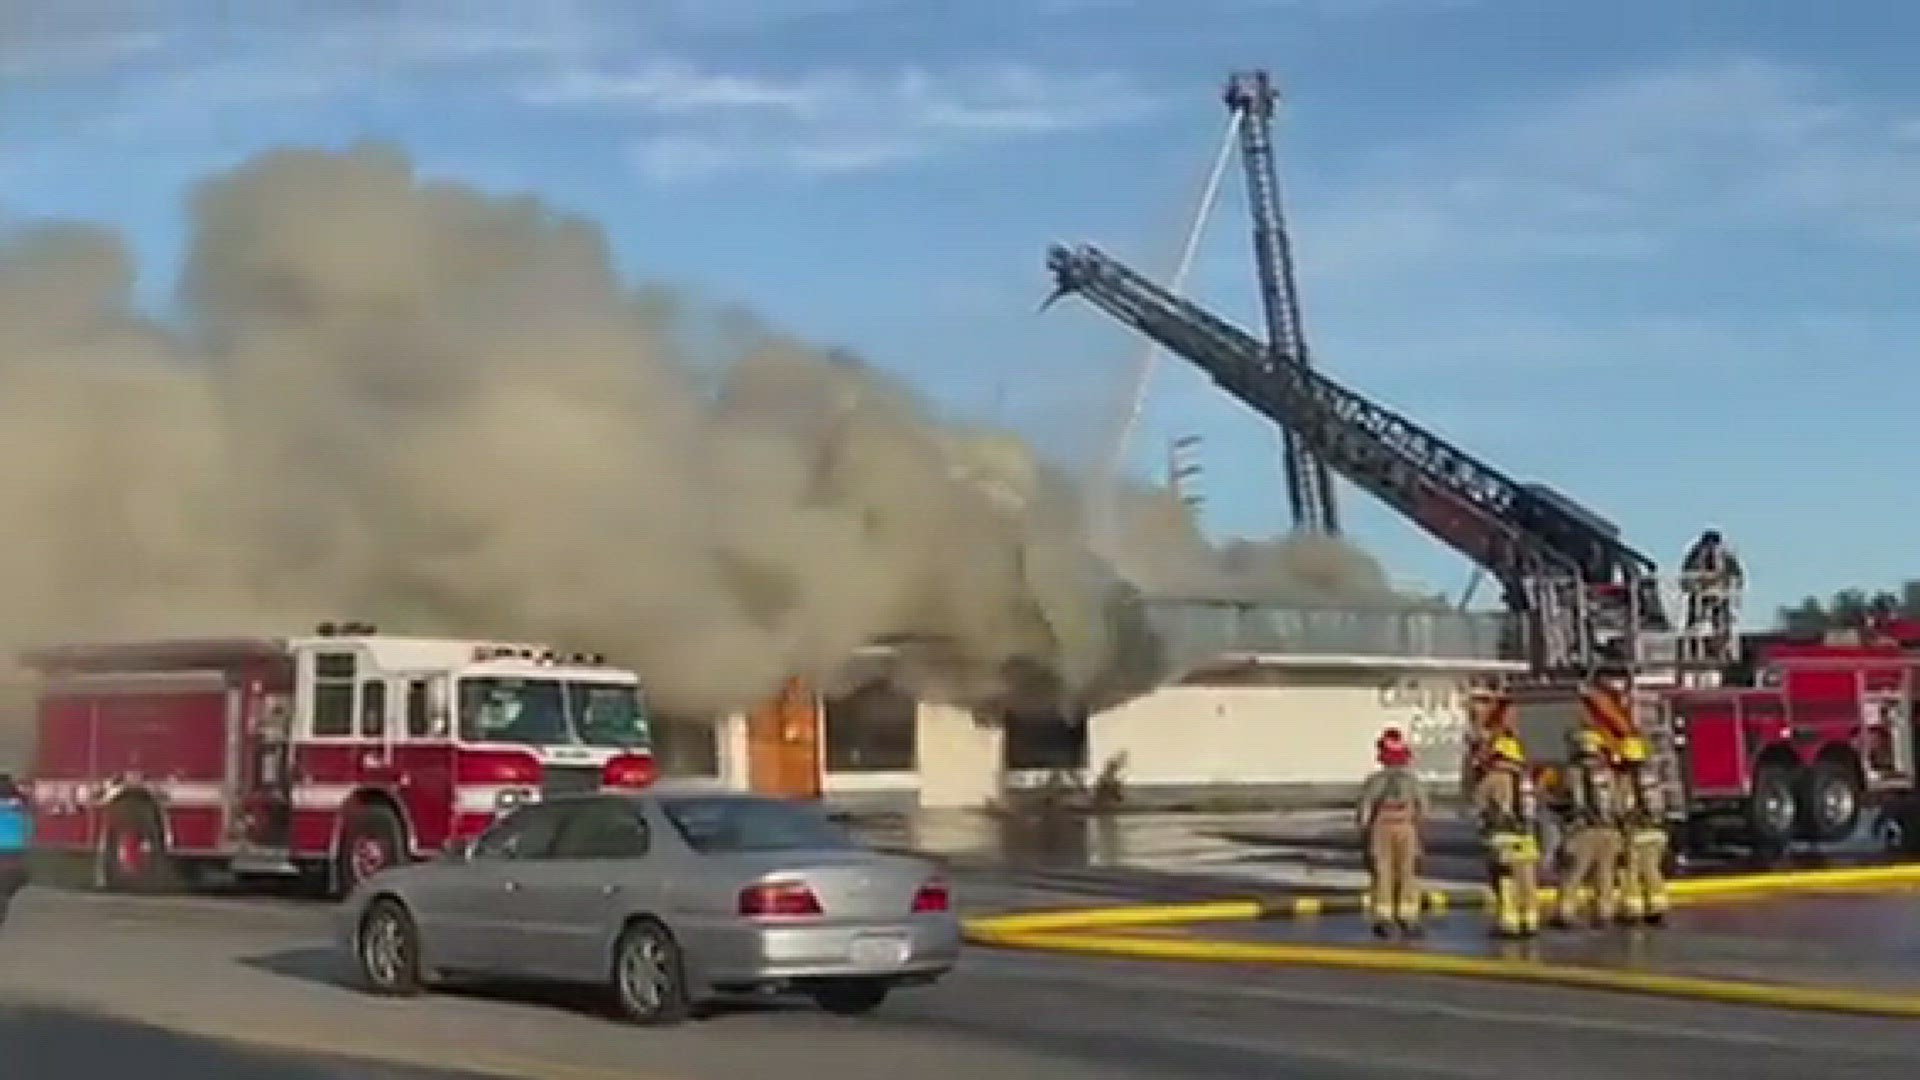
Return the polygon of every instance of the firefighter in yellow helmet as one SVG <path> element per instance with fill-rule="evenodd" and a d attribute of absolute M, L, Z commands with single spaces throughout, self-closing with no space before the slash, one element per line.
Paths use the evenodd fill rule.
<path fill-rule="evenodd" d="M 1594 916 L 1597 922 L 1612 922 L 1615 913 L 1617 875 L 1620 847 L 1620 808 L 1615 774 L 1604 758 L 1600 739 L 1595 731 L 1581 726 L 1568 732 L 1569 761 L 1565 776 L 1566 828 L 1563 843 L 1567 859 L 1559 885 L 1557 924 L 1567 928 L 1582 923 L 1583 893 L 1591 891 L 1594 903 Z"/>
<path fill-rule="evenodd" d="M 1422 847 L 1421 829 L 1429 809 L 1424 787 L 1412 768 L 1412 751 L 1399 729 L 1388 728 L 1375 744 L 1379 769 L 1365 779 L 1357 801 L 1356 822 L 1362 832 L 1370 881 L 1367 908 L 1376 935 L 1386 938 L 1396 925 L 1403 933 L 1415 937 L 1421 932 L 1421 892 L 1417 874 Z"/>
<path fill-rule="evenodd" d="M 1533 783 L 1525 768 L 1525 755 L 1518 738 L 1509 733 L 1497 733 L 1490 741 L 1484 767 L 1473 792 L 1473 804 L 1488 853 L 1494 896 L 1494 930 L 1503 937 L 1530 937 L 1539 931 L 1540 909 L 1538 889 L 1539 844 L 1537 834 L 1537 803 Z"/>
<path fill-rule="evenodd" d="M 1638 736 L 1630 736 L 1619 744 L 1616 763 L 1621 801 L 1621 920 L 1657 924 L 1663 921 L 1670 905 L 1663 867 L 1668 841 L 1665 825 L 1665 801 L 1652 770 L 1647 766 L 1648 752 L 1645 741 Z"/>

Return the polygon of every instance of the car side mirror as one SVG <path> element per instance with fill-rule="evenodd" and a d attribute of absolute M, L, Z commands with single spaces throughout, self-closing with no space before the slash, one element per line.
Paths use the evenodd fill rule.
<path fill-rule="evenodd" d="M 448 861 L 457 862 L 466 862 L 471 858 L 473 847 L 473 839 L 455 837 L 448 840 L 443 846 L 443 855 Z"/>

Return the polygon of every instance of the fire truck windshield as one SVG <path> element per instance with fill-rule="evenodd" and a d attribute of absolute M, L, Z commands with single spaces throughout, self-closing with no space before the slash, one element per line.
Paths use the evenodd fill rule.
<path fill-rule="evenodd" d="M 630 685 L 573 682 L 551 679 L 488 676 L 461 679 L 459 693 L 460 736 L 463 740 L 477 742 L 502 742 L 536 746 L 575 745 L 628 748 L 642 746 L 648 743 L 648 727 L 636 688 Z"/>

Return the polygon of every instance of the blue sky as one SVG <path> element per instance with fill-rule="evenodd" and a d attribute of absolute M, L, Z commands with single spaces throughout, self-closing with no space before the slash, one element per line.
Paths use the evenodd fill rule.
<path fill-rule="evenodd" d="M 1895 2 L 1492 0 L 980 0 L 961 6 L 894 0 L 547 0 L 313 4 L 20 0 L 0 6 L 0 224 L 57 215 L 124 227 L 146 266 L 142 296 L 163 307 L 184 236 L 183 198 L 196 178 L 272 145 L 389 138 L 413 154 L 423 173 L 540 197 L 603 222 L 635 278 L 674 282 L 901 373 L 952 415 L 1010 423 L 1063 457 L 1091 452 L 1141 347 L 1083 304 L 1037 314 L 1048 242 L 1091 239 L 1158 276 L 1168 272 L 1223 121 L 1218 85 L 1229 68 L 1268 66 L 1290 95 L 1279 135 L 1310 336 L 1324 368 L 1524 478 L 1544 479 L 1607 514 L 1664 564 L 1706 523 L 1728 531 L 1750 563 L 1758 610 L 1812 591 L 1920 576 L 1905 496 L 1920 486 L 1920 461 L 1905 441 L 1920 405 L 1913 284 L 1920 269 L 1920 79 L 1910 61 L 1920 10 Z M 1174 434 L 1202 433 L 1208 525 L 1216 534 L 1267 534 L 1285 525 L 1272 433 L 1179 361 L 1161 361 L 1133 458 L 1138 471 L 1158 470 Z M 1188 289 L 1223 315 L 1259 324 L 1238 183 L 1230 184 Z M 1466 581 L 1462 563 L 1351 491 L 1352 528 L 1400 574 L 1451 591 Z"/>

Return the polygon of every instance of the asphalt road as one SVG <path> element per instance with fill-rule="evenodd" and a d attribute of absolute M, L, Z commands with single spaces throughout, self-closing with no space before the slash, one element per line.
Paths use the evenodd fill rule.
<path fill-rule="evenodd" d="M 26 1078 L 73 1077 L 139 1077 L 143 1080 L 368 1080 L 478 1080 L 476 1074 L 392 1066 L 335 1056 L 253 1050 L 220 1041 L 181 1035 L 167 1030 L 75 1009 L 36 1005 L 0 1005 L 0 1076 Z"/>
<path fill-rule="evenodd" d="M 1889 1077 L 1920 1069 L 1920 1025 L 1509 985 L 1290 969 L 1201 968 L 977 950 L 940 986 L 900 994 L 872 1018 L 840 1020 L 801 1006 L 752 1005 L 666 1031 L 630 1028 L 605 1019 L 581 996 L 523 989 L 438 995 L 395 1003 L 348 988 L 326 940 L 326 907 L 285 901 L 197 897 L 125 898 L 31 890 L 0 936 L 0 1028 L 0 1077 L 96 1076 L 114 1060 L 138 1061 L 138 1077 L 450 1078 L 461 1073 L 404 1071 L 408 1067 L 574 1080 L 711 1080 L 785 1075 L 853 1080 L 979 1080 L 1222 1080 L 1226 1078 L 1500 1078 L 1545 1072 L 1559 1080 L 1667 1077 Z M 206 1036 L 273 1044 L 279 1056 L 262 1056 L 201 1041 Z M 63 1006 L 65 1011 L 26 1011 L 27 1001 Z M 393 1063 L 380 1066 L 344 1063 L 350 1056 Z"/>

